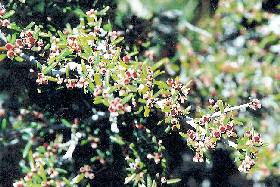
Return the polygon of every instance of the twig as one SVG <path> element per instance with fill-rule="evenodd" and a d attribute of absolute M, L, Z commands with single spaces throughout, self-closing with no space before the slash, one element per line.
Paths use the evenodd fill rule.
<path fill-rule="evenodd" d="M 207 31 L 193 25 L 188 22 L 184 22 L 184 25 L 182 25 L 186 27 L 190 30 L 196 32 L 207 37 L 211 37 L 212 35 Z"/>
<path fill-rule="evenodd" d="M 228 108 L 225 109 L 224 112 L 219 111 L 212 114 L 212 115 L 209 117 L 213 119 L 214 118 L 221 116 L 221 115 L 231 111 L 238 110 L 243 109 L 241 108 L 246 108 L 250 106 L 250 103 L 246 103 L 246 104 L 241 105 Z M 192 126 L 192 127 L 196 129 L 198 125 L 195 122 L 193 118 L 188 118 L 188 120 L 186 120 L 186 124 L 187 123 Z M 203 133 L 205 130 L 205 129 L 199 126 L 199 128 Z"/>

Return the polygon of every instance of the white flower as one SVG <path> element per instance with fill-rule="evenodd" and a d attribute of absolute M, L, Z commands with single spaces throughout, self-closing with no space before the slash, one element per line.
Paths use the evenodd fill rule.
<path fill-rule="evenodd" d="M 118 128 L 117 123 L 111 123 L 111 131 L 115 133 L 119 133 L 119 129 Z"/>
<path fill-rule="evenodd" d="M 69 62 L 68 65 L 70 70 L 73 70 L 77 68 L 78 64 L 74 62 Z"/>
<path fill-rule="evenodd" d="M 163 99 L 160 100 L 155 103 L 158 105 L 159 105 L 160 109 L 163 109 L 165 104 L 165 100 Z"/>

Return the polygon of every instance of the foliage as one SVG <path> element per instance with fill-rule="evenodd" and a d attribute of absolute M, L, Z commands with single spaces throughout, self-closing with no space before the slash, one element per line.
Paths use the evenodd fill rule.
<path fill-rule="evenodd" d="M 159 40 L 155 33 L 149 35 L 152 42 L 144 43 L 141 47 L 133 45 L 127 48 L 122 32 L 114 31 L 114 25 L 106 19 L 107 7 L 99 11 L 91 9 L 85 13 L 76 5 L 68 4 L 64 12 L 69 13 L 73 9 L 80 23 L 65 24 L 70 21 L 64 19 L 65 27 L 53 22 L 41 23 L 36 20 L 28 25 L 18 24 L 16 16 L 12 23 L 14 11 L 1 9 L 3 13 L 1 21 L 5 35 L 2 39 L 6 46 L 1 49 L 1 62 L 6 63 L 30 63 L 30 74 L 35 75 L 39 93 L 55 93 L 60 90 L 70 89 L 74 93 L 83 92 L 93 113 L 89 118 L 68 120 L 63 117 L 37 111 L 31 105 L 28 110 L 22 109 L 16 120 L 7 117 L 2 119 L 1 132 L 3 136 L 1 143 L 5 145 L 18 141 L 26 142 L 23 151 L 23 159 L 20 165 L 25 176 L 13 184 L 17 186 L 87 186 L 99 184 L 98 173 L 104 171 L 118 171 L 120 184 L 128 184 L 137 186 L 158 186 L 181 182 L 169 173 L 170 159 L 167 150 L 169 145 L 165 142 L 172 134 L 180 137 L 194 151 L 193 162 L 211 162 L 210 152 L 218 147 L 230 149 L 241 172 L 254 172 L 267 153 L 270 148 L 264 147 L 260 133 L 266 133 L 251 116 L 255 116 L 262 105 L 269 107 L 265 98 L 277 98 L 277 81 L 269 85 L 258 82 L 277 78 L 277 71 L 271 71 L 272 67 L 277 68 L 275 53 L 270 51 L 269 45 L 277 40 L 275 31 L 259 32 L 258 27 L 266 29 L 267 25 L 263 26 L 264 19 L 268 19 L 268 23 L 273 22 L 273 16 L 265 12 L 259 15 L 260 8 L 258 2 L 250 4 L 237 2 L 225 1 L 225 7 L 220 5 L 213 18 L 216 22 L 209 22 L 205 24 L 208 31 L 197 28 L 188 23 L 185 16 L 177 22 L 180 26 L 171 29 L 178 29 L 178 40 L 172 41 L 178 47 L 173 55 L 162 55 L 163 45 L 155 46 Z M 30 13 L 44 12 L 45 2 L 40 1 L 36 10 Z M 265 163 L 271 166 L 270 170 L 277 171 L 277 161 L 272 160 Z M 79 160 L 79 151 L 88 150 L 87 158 Z M 236 110 L 249 108 L 250 113 L 240 115 Z M 121 6 L 124 1 L 119 1 L 117 16 L 121 14 Z M 233 42 L 228 37 L 235 33 L 239 35 Z M 20 5 L 11 1 L 8 5 L 13 8 Z M 227 31 L 229 19 L 233 26 L 231 31 Z M 236 6 L 244 12 L 236 14 Z M 253 23 L 253 29 L 244 30 Z M 150 11 L 149 16 L 142 17 L 150 19 L 152 15 Z M 260 117 L 268 115 L 265 110 Z M 155 57 L 153 50 L 160 52 Z M 229 50 L 233 44 L 235 52 Z M 260 74 L 264 76 L 265 80 L 260 80 Z M 262 97 L 262 103 L 256 98 Z M 259 63 L 263 60 L 270 63 Z M 211 37 L 215 32 L 217 37 Z M 248 103 L 248 96 L 252 98 Z M 245 18 L 245 23 L 240 25 Z M 244 44 L 238 44 L 242 40 Z M 221 100 L 227 100 L 228 104 Z M 252 59 L 257 62 L 251 63 Z M 254 165 L 258 166 L 251 170 Z"/>

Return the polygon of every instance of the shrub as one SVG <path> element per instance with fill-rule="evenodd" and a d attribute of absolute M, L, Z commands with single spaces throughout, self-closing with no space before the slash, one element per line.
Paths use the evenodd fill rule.
<path fill-rule="evenodd" d="M 108 7 L 100 11 L 90 10 L 85 13 L 79 12 L 80 22 L 77 26 L 68 25 L 62 31 L 53 29 L 49 30 L 42 25 L 32 23 L 23 28 L 16 23 L 8 20 L 11 12 L 2 9 L 2 24 L 5 35 L 1 42 L 6 44 L 2 49 L 1 60 L 5 63 L 16 62 L 33 64 L 30 73 L 37 75 L 38 91 L 51 93 L 66 88 L 78 93 L 82 91 L 87 97 L 94 114 L 89 121 L 77 119 L 70 121 L 59 116 L 55 117 L 36 112 L 32 107 L 28 110 L 22 109 L 17 120 L 2 120 L 2 127 L 4 131 L 9 122 L 26 144 L 22 154 L 24 159 L 20 164 L 26 176 L 14 183 L 15 186 L 61 186 L 90 185 L 96 180 L 100 171 L 113 168 L 120 173 L 119 179 L 121 183 L 145 186 L 152 186 L 168 184 L 179 182 L 179 178 L 172 178 L 168 171 L 168 160 L 166 138 L 171 134 L 181 136 L 185 142 L 194 152 L 193 162 L 210 161 L 209 152 L 218 146 L 227 147 L 234 151 L 234 156 L 240 171 L 247 172 L 253 167 L 260 148 L 263 144 L 260 134 L 256 132 L 252 126 L 242 123 L 237 116 L 236 110 L 249 107 L 253 110 L 261 109 L 261 102 L 257 99 L 252 99 L 248 103 L 236 106 L 231 106 L 218 99 L 209 98 L 209 104 L 203 109 L 193 108 L 188 104 L 189 93 L 193 91 L 190 83 L 184 84 L 177 78 L 165 78 L 162 66 L 170 62 L 165 57 L 157 62 L 146 59 L 139 61 L 137 50 L 127 51 L 120 32 L 114 31 L 110 22 L 104 23 L 101 17 L 105 15 Z M 88 158 L 81 160 L 78 156 L 84 149 L 89 150 Z M 117 163 L 119 156 L 124 163 Z M 198 113 L 190 113 L 191 109 Z M 30 116 L 36 118 L 30 121 Z"/>

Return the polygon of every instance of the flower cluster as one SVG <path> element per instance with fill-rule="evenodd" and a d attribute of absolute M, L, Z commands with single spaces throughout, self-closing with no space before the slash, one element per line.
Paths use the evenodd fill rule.
<path fill-rule="evenodd" d="M 260 109 L 261 107 L 261 103 L 258 99 L 254 99 L 250 102 L 249 107 L 252 108 L 254 110 Z"/>
<path fill-rule="evenodd" d="M 2 27 L 6 27 L 9 28 L 10 26 L 10 21 L 7 19 L 3 19 L 4 13 L 5 15 L 6 10 L 4 6 L 1 6 L 0 9 L 0 24 Z"/>
<path fill-rule="evenodd" d="M 120 102 L 122 101 L 118 96 L 117 98 L 113 98 L 115 99 L 110 103 L 109 110 L 110 112 L 115 113 L 131 112 L 131 106 L 130 106 L 127 104 L 124 105 Z"/>
<path fill-rule="evenodd" d="M 216 149 L 217 143 L 226 141 L 229 146 L 235 148 L 240 154 L 236 156 L 244 161 L 243 157 L 245 153 L 242 150 L 251 146 L 250 153 L 256 157 L 259 147 L 262 146 L 263 142 L 260 136 L 260 134 L 256 133 L 254 129 L 251 129 L 245 132 L 243 137 L 239 137 L 236 132 L 236 126 L 235 121 L 231 119 L 232 114 L 229 113 L 238 107 L 229 108 L 223 109 L 224 107 L 220 100 L 218 101 L 219 105 L 217 105 L 212 102 L 211 107 L 214 111 L 218 109 L 224 110 L 224 113 L 218 111 L 213 114 L 206 114 L 199 118 L 189 123 L 195 130 L 190 129 L 185 133 L 181 133 L 182 136 L 187 138 L 188 144 L 195 149 L 195 154 L 193 158 L 194 162 L 204 162 L 204 155 L 207 150 Z M 243 107 L 250 107 L 251 103 L 243 105 Z"/>
<path fill-rule="evenodd" d="M 150 159 L 154 159 L 154 161 L 156 164 L 160 163 L 162 156 L 162 154 L 158 153 L 149 154 L 151 153 L 147 154 L 147 158 Z"/>
<path fill-rule="evenodd" d="M 5 47 L 7 51 L 7 56 L 8 58 L 12 58 L 17 55 L 19 55 L 19 57 L 22 53 L 22 50 L 25 49 L 29 49 L 36 50 L 31 47 L 35 47 L 36 44 L 37 46 L 37 51 L 41 50 L 43 45 L 44 45 L 42 41 L 36 41 L 36 40 L 33 35 L 32 31 L 22 31 L 20 34 L 20 39 L 16 39 L 15 44 L 7 43 L 5 46 Z"/>
<path fill-rule="evenodd" d="M 253 161 L 243 156 L 247 146 L 253 148 L 246 152 L 256 156 L 259 147 L 263 144 L 259 134 L 252 130 L 245 133 L 244 137 L 239 137 L 236 131 L 238 124 L 232 111 L 242 108 L 238 106 L 231 108 L 219 101 L 210 100 L 211 106 L 209 110 L 201 112 L 201 117 L 194 118 L 188 117 L 191 107 L 187 105 L 190 89 L 188 84 L 184 85 L 178 78 L 161 80 L 158 76 L 163 73 L 160 68 L 164 64 L 164 60 L 153 64 L 149 61 L 139 62 L 135 56 L 136 52 L 128 52 L 118 45 L 123 39 L 117 31 L 113 31 L 103 26 L 95 10 L 89 10 L 76 28 L 66 29 L 55 36 L 51 34 L 37 31 L 25 31 L 20 33 L 20 39 L 15 40 L 15 44 L 7 43 L 6 47 L 9 58 L 20 54 L 23 49 L 29 49 L 36 53 L 35 47 L 43 48 L 50 50 L 42 55 L 37 53 L 37 57 L 45 57 L 47 62 L 38 62 L 38 77 L 36 81 L 39 85 L 47 84 L 51 81 L 57 83 L 59 87 L 63 86 L 70 89 L 79 88 L 90 95 L 95 105 L 102 104 L 107 107 L 110 118 L 115 118 L 109 121 L 115 128 L 111 128 L 111 134 L 119 134 L 119 129 L 115 126 L 119 125 L 128 126 L 129 120 L 117 124 L 117 118 L 126 113 L 131 114 L 126 116 L 135 118 L 132 135 L 137 137 L 137 143 L 144 144 L 153 140 L 153 146 L 152 150 L 142 149 L 137 150 L 136 145 L 118 136 L 110 136 L 111 141 L 123 145 L 126 157 L 128 174 L 124 183 L 144 184 L 148 177 L 147 173 L 148 167 L 161 167 L 163 172 L 157 174 L 152 178 L 163 183 L 168 183 L 166 176 L 166 161 L 163 154 L 164 148 L 161 141 L 156 141 L 156 137 L 152 135 L 146 123 L 147 119 L 153 114 L 158 113 L 159 124 L 165 124 L 166 132 L 171 129 L 181 134 L 187 141 L 188 145 L 196 150 L 192 161 L 197 162 L 203 162 L 207 151 L 215 149 L 218 143 L 223 143 L 232 147 L 240 153 L 242 171 L 246 171 L 253 166 Z M 45 159 L 35 154 L 33 159 L 35 164 L 31 166 L 31 171 L 21 182 L 29 182 L 35 172 L 38 176 L 46 163 L 46 159 L 57 158 L 58 147 L 45 144 L 46 151 L 43 155 Z M 63 158 L 71 159 L 76 146 L 85 133 L 74 133 L 75 129 L 71 129 L 72 136 L 68 143 L 62 144 L 69 149 Z M 41 182 L 42 187 L 54 185 L 54 180 L 59 181 L 59 170 L 52 166 L 46 169 L 47 180 Z M 95 178 L 90 166 L 86 165 L 80 168 L 80 174 L 72 181 L 78 181 L 81 176 L 91 179 Z M 83 138 L 83 143 L 87 142 L 94 151 L 100 152 L 98 144 L 102 141 L 96 137 Z M 255 99 L 244 105 L 255 110 L 261 108 L 260 100 Z M 101 154 L 94 158 L 104 164 L 105 154 Z M 152 162 L 144 163 L 148 160 L 154 160 Z M 182 121 L 187 121 L 187 125 Z"/>
<path fill-rule="evenodd" d="M 80 172 L 83 173 L 84 173 L 85 177 L 91 179 L 91 180 L 94 179 L 95 176 L 93 172 L 92 174 L 92 170 L 90 166 L 88 165 L 84 165 L 84 166 L 80 168 Z"/>
<path fill-rule="evenodd" d="M 238 168 L 239 171 L 247 173 L 245 172 L 248 172 L 255 164 L 255 163 L 254 159 L 249 156 L 245 156 L 245 158 L 242 162 L 240 166 Z"/>
<path fill-rule="evenodd" d="M 81 46 L 80 46 L 77 41 L 77 37 L 73 36 L 69 36 L 71 37 L 68 37 L 67 41 L 67 45 L 76 52 L 79 53 L 80 53 L 82 49 L 81 50 Z"/>
<path fill-rule="evenodd" d="M 49 187 L 54 186 L 61 187 L 65 186 L 65 182 L 63 180 L 59 179 L 58 180 L 59 174 L 59 173 L 58 169 L 54 168 L 52 164 L 49 162 L 53 162 L 51 160 L 56 158 L 57 154 L 58 146 L 55 144 L 51 145 L 47 144 L 44 144 L 44 154 L 37 152 L 33 153 L 31 152 L 28 154 L 32 156 L 29 158 L 33 160 L 30 161 L 31 165 L 31 167 L 29 172 L 22 179 L 18 181 L 13 184 L 14 187 L 22 187 L 28 185 L 33 184 L 34 178 L 38 177 L 43 175 L 44 176 L 42 181 L 38 181 L 41 186 L 44 187 Z M 47 167 L 46 171 L 45 171 L 44 167 Z"/>
<path fill-rule="evenodd" d="M 44 74 L 40 73 L 38 73 L 37 81 L 36 79 L 37 84 L 41 85 L 44 84 L 48 84 L 48 80 L 46 76 Z"/>

